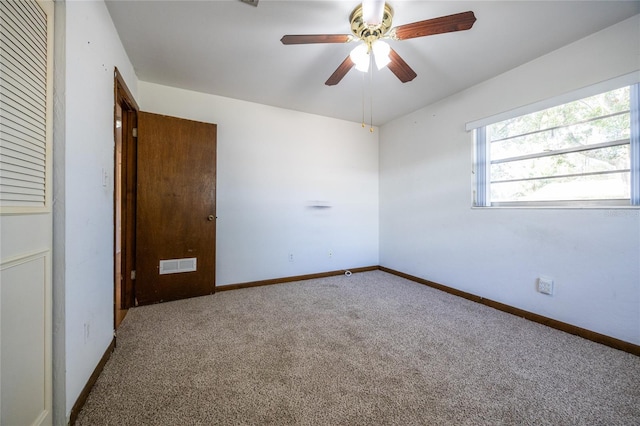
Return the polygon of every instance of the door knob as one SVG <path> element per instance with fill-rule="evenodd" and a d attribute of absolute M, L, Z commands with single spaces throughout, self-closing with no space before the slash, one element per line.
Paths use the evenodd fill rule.
<path fill-rule="evenodd" d="M 208 217 L 208 221 L 213 221 L 215 217 L 213 215 L 209 215 Z"/>

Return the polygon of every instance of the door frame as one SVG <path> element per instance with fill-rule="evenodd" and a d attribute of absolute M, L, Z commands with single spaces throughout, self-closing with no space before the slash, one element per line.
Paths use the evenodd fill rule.
<path fill-rule="evenodd" d="M 139 107 L 128 88 L 122 76 L 116 67 L 114 71 L 114 201 L 113 249 L 114 261 L 114 331 L 124 316 L 121 312 L 135 306 L 135 277 L 136 213 L 137 159 L 137 118 Z M 116 149 L 117 125 L 116 105 L 120 105 L 122 112 L 121 126 L 122 136 L 122 148 L 120 152 Z M 116 270 L 116 241 L 118 237 L 121 244 L 121 262 L 120 275 L 123 279 L 118 281 L 118 274 Z M 120 208 L 122 225 L 120 235 L 117 235 L 116 212 Z M 120 199 L 116 199 L 118 192 L 115 187 L 118 182 L 122 182 Z M 117 176 L 119 172 L 118 165 L 120 160 L 122 164 L 121 175 Z"/>

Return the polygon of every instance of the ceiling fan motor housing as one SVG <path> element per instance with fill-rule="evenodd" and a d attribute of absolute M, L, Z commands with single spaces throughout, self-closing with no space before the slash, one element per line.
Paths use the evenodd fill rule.
<path fill-rule="evenodd" d="M 393 9 L 386 2 L 384 6 L 384 11 L 381 23 L 379 25 L 371 26 L 366 23 L 363 18 L 363 10 L 362 5 L 360 5 L 354 9 L 350 16 L 351 30 L 354 35 L 359 39 L 370 45 L 375 41 L 383 37 L 388 32 L 392 25 Z"/>

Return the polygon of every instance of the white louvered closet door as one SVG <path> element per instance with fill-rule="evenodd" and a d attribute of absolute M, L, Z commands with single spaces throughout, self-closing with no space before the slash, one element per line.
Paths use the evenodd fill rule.
<path fill-rule="evenodd" d="M 51 188 L 53 41 L 53 2 L 30 0 L 0 0 L 0 425 L 46 425 L 52 423 L 52 379 L 51 344 L 52 339 L 51 270 L 52 235 Z"/>

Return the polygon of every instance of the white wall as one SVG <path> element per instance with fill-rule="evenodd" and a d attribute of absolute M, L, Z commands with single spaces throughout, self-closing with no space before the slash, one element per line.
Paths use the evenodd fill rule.
<path fill-rule="evenodd" d="M 218 124 L 217 143 L 217 285 L 230 284 L 374 265 L 378 265 L 378 132 L 371 134 L 359 124 L 148 83 L 139 82 L 141 110 Z M 316 201 L 326 202 L 330 208 L 318 209 L 310 207 Z M 294 261 L 288 261 L 292 252 Z"/>
<path fill-rule="evenodd" d="M 471 209 L 472 133 L 465 132 L 465 123 L 525 105 L 640 69 L 640 20 L 637 16 L 451 97 L 382 126 L 380 140 L 380 259 L 381 265 L 640 345 L 640 211 L 636 209 Z M 536 292 L 536 280 L 541 274 L 555 278 L 555 294 L 551 297 Z"/>
<path fill-rule="evenodd" d="M 57 345 L 54 372 L 56 393 L 64 392 L 64 401 L 59 394 L 56 398 L 56 423 L 61 423 L 60 405 L 64 404 L 64 416 L 68 419 L 71 408 L 113 338 L 113 260 L 114 144 L 113 125 L 114 103 L 114 66 L 118 67 L 134 96 L 137 92 L 137 77 L 120 41 L 104 3 L 91 1 L 69 1 L 57 6 L 56 13 L 65 13 L 64 19 L 57 19 L 56 24 L 64 27 L 55 29 L 61 33 L 57 47 L 65 52 L 57 52 L 56 73 L 56 125 L 54 179 L 55 194 L 54 205 L 54 250 L 58 251 L 54 260 L 54 292 L 55 330 Z M 107 183 L 103 185 L 102 170 L 107 171 Z"/>

